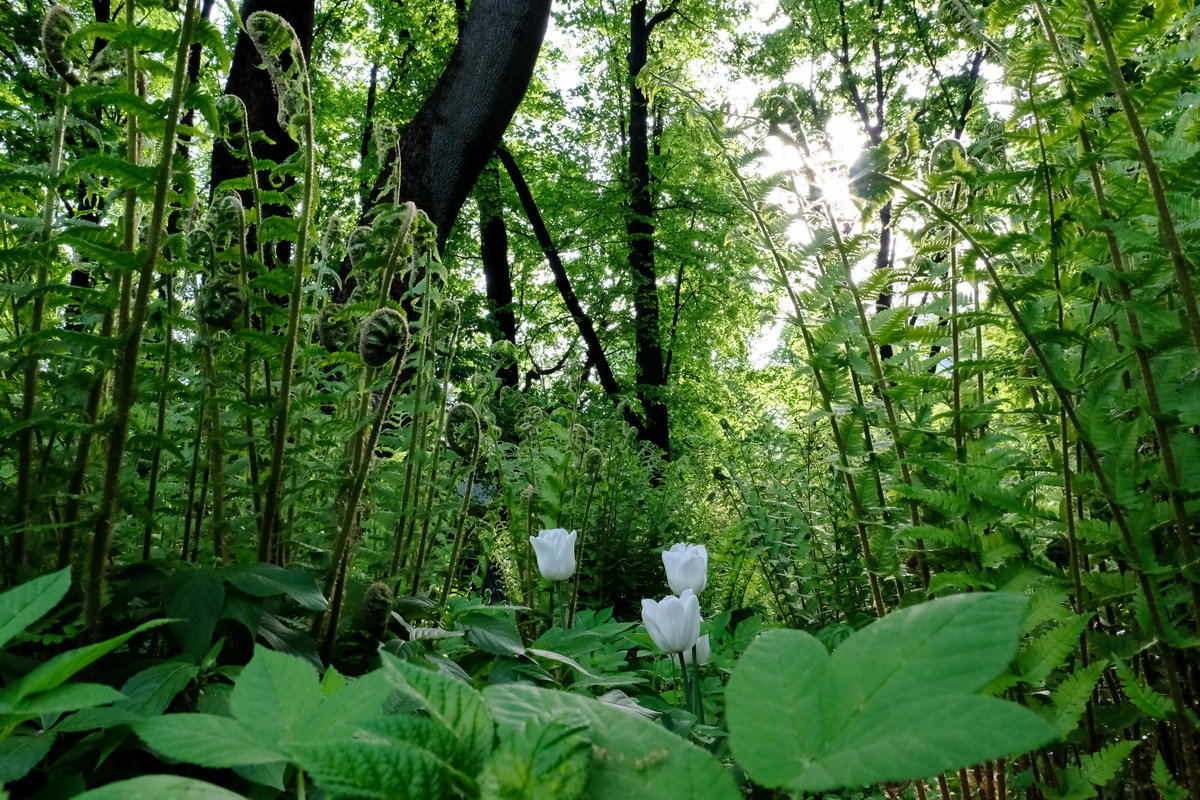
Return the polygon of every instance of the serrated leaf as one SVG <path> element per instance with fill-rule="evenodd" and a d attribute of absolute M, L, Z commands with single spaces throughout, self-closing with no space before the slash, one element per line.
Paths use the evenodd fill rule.
<path fill-rule="evenodd" d="M 662 727 L 637 715 L 585 696 L 527 685 L 511 683 L 486 687 L 483 694 L 506 739 L 513 730 L 528 724 L 571 721 L 586 724 L 586 737 L 592 746 L 593 757 L 585 795 L 592 800 L 738 800 L 740 794 L 729 773 L 712 755 Z"/>
<path fill-rule="evenodd" d="M 1154 719 L 1168 720 L 1174 710 L 1174 706 L 1170 699 L 1158 693 L 1143 683 L 1123 660 L 1116 658 L 1114 665 L 1115 670 L 1121 682 L 1123 691 L 1136 708 Z"/>
<path fill-rule="evenodd" d="M 199 780 L 173 775 L 147 775 L 132 779 L 118 782 L 77 795 L 76 800 L 161 800 L 166 797 L 175 800 L 246 800 L 243 796 L 218 786 Z"/>
<path fill-rule="evenodd" d="M 1064 738 L 1077 727 L 1079 721 L 1083 714 L 1108 661 L 1101 660 L 1093 662 L 1086 667 L 1078 670 L 1063 680 L 1052 690 L 1053 714 L 1050 720 L 1060 738 Z"/>
<path fill-rule="evenodd" d="M 55 607 L 66 594 L 70 586 L 70 567 L 57 572 L 36 578 L 0 594 L 0 648 L 2 648 L 18 634 L 42 617 Z"/>
<path fill-rule="evenodd" d="M 16 781 L 24 777 L 47 755 L 55 740 L 54 733 L 42 733 L 30 735 L 21 733 L 10 735 L 0 742 L 0 785 Z"/>
<path fill-rule="evenodd" d="M 943 598 L 895 612 L 852 635 L 830 656 L 817 639 L 798 631 L 772 630 L 758 637 L 735 667 L 726 695 L 731 744 L 738 761 L 756 781 L 766 786 L 811 792 L 918 778 L 1035 748 L 1055 738 L 1052 728 L 1037 715 L 1018 705 L 975 693 L 1005 668 L 1016 650 L 1025 599 L 1013 593 L 977 593 Z"/>
<path fill-rule="evenodd" d="M 256 645 L 253 657 L 239 675 L 230 694 L 230 711 L 251 735 L 261 742 L 270 743 L 282 752 L 287 752 L 290 743 L 309 741 L 320 737 L 325 732 L 313 729 L 306 720 L 318 707 L 324 698 L 320 689 L 317 672 L 307 661 Z"/>
<path fill-rule="evenodd" d="M 401 660 L 387 653 L 382 653 L 384 669 L 394 675 L 398 686 L 419 703 L 422 709 L 452 732 L 462 741 L 469 760 L 464 771 L 473 774 L 477 773 L 491 752 L 494 730 L 492 718 L 480 694 L 469 686 L 441 672 L 422 668 Z"/>
<path fill-rule="evenodd" d="M 342 742 L 306 748 L 302 764 L 314 782 L 333 800 L 436 800 L 449 796 L 449 785 L 438 762 L 427 751 L 402 743 Z"/>
<path fill-rule="evenodd" d="M 167 715 L 148 719 L 134 725 L 135 732 L 148 745 L 169 758 L 211 768 L 226 768 L 246 765 L 265 764 L 287 759 L 286 755 L 278 749 L 279 740 L 263 740 L 246 730 L 236 719 L 208 714 L 189 714 Z"/>
<path fill-rule="evenodd" d="M 1017 657 L 1017 665 L 1018 673 L 1025 682 L 1036 685 L 1041 685 L 1052 672 L 1065 664 L 1069 656 L 1078 646 L 1080 637 L 1090 621 L 1090 615 L 1073 615 L 1069 620 L 1052 628 L 1029 641 Z"/>
<path fill-rule="evenodd" d="M 575 800 L 581 796 L 588 783 L 591 745 L 580 733 L 587 725 L 536 721 L 527 724 L 503 737 L 485 767 L 481 782 L 482 800 Z"/>

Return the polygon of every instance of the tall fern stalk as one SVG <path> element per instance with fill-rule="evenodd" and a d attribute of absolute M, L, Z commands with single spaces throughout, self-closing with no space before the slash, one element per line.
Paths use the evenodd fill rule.
<path fill-rule="evenodd" d="M 153 203 L 128 324 L 118 335 L 116 367 L 114 377 L 113 400 L 104 484 L 96 519 L 85 603 L 85 624 L 94 631 L 98 626 L 114 517 L 120 494 L 120 477 L 123 466 L 132 408 L 136 399 L 135 379 L 142 334 L 145 324 L 163 239 L 178 128 L 187 82 L 187 60 L 198 13 L 198 0 L 187 0 L 178 41 L 171 91 L 168 101 Z M 134 4 L 129 0 L 129 15 Z"/>
<path fill-rule="evenodd" d="M 304 103 L 300 149 L 304 165 L 300 202 L 297 215 L 298 229 L 296 245 L 291 255 L 292 282 L 289 297 L 286 335 L 280 371 L 280 381 L 274 419 L 269 471 L 258 545 L 259 561 L 271 561 L 279 531 L 279 510 L 281 504 L 286 444 L 288 438 L 297 345 L 300 331 L 300 314 L 303 303 L 303 288 L 307 270 L 309 230 L 315 196 L 315 142 L 308 71 L 300 47 L 293 47 L 292 52 L 299 86 L 287 87 L 289 91 L 300 91 Z M 247 20 L 248 29 L 254 30 L 255 22 L 269 15 L 259 11 Z M 264 51 L 266 45 L 251 35 L 265 61 L 275 56 Z M 283 20 L 272 14 L 272 22 L 285 27 L 294 40 L 294 34 Z M 272 75 L 272 79 L 279 84 L 285 77 Z"/>

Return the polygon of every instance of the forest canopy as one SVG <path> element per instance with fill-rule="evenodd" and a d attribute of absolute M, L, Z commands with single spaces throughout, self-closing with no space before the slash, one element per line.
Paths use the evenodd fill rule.
<path fill-rule="evenodd" d="M 561 0 L 242 0 L 10 1 L 0 20 L 0 798 L 752 798 L 826 797 L 934 800 L 1200 799 L 1200 220 L 1200 11 L 1185 3 L 1112 0 Z"/>

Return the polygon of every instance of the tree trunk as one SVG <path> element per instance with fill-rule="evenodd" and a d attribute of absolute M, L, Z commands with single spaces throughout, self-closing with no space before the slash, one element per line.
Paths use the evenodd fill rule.
<path fill-rule="evenodd" d="M 516 345 L 517 329 L 510 264 L 508 254 L 508 240 L 499 188 L 499 172 L 494 163 L 486 170 L 478 192 L 480 225 L 481 256 L 490 313 L 495 326 L 492 336 L 493 342 L 506 341 Z M 518 383 L 518 365 L 514 362 L 500 369 L 499 376 L 502 387 L 516 388 Z"/>
<path fill-rule="evenodd" d="M 433 92 L 400 137 L 401 173 L 400 199 L 413 201 L 437 225 L 439 246 L 445 242 L 461 208 L 496 147 L 527 90 L 547 27 L 551 0 L 475 0 L 471 4 L 459 40 Z M 391 182 L 392 165 L 386 165 L 376 184 L 374 195 Z"/>
<path fill-rule="evenodd" d="M 630 49 L 628 55 L 629 111 L 628 181 L 630 194 L 627 211 L 628 261 L 632 281 L 635 334 L 636 392 L 642 405 L 645 424 L 640 437 L 658 447 L 665 461 L 670 459 L 669 415 L 664 395 L 666 384 L 663 350 L 660 338 L 660 312 L 655 257 L 655 214 L 649 160 L 650 134 L 648 128 L 649 111 L 647 98 L 636 82 L 646 62 L 649 37 L 654 26 L 674 11 L 663 12 L 647 22 L 645 0 L 636 0 L 630 8 Z"/>

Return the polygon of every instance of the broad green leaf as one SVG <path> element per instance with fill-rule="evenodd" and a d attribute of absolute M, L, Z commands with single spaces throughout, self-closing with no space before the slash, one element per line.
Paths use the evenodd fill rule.
<path fill-rule="evenodd" d="M 306 747 L 302 765 L 316 784 L 333 800 L 438 800 L 450 797 L 450 787 L 442 768 L 431 754 L 420 748 L 398 742 L 373 742 L 356 741 Z"/>
<path fill-rule="evenodd" d="M 483 694 L 503 733 L 502 740 L 524 726 L 552 722 L 587 725 L 585 736 L 592 746 L 593 755 L 585 796 L 596 800 L 737 800 L 740 794 L 731 776 L 715 757 L 653 722 L 589 697 L 522 684 L 504 684 L 487 687 Z"/>
<path fill-rule="evenodd" d="M 27 775 L 48 753 L 55 740 L 55 733 L 44 733 L 29 735 L 21 733 L 8 736 L 0 742 L 0 785 L 19 780 Z"/>
<path fill-rule="evenodd" d="M 918 778 L 1039 747 L 1055 737 L 1051 726 L 1027 708 L 974 693 L 1003 670 L 1015 654 L 1025 600 L 1019 595 L 980 593 L 943 598 L 895 612 L 850 637 L 830 656 L 816 639 L 799 631 L 771 630 L 754 642 L 735 668 L 726 696 L 732 749 L 739 762 L 756 781 L 766 786 L 811 792 Z"/>
<path fill-rule="evenodd" d="M 314 611 L 324 611 L 328 604 L 312 575 L 305 570 L 296 568 L 286 569 L 275 564 L 259 563 L 236 565 L 223 568 L 220 573 L 234 586 L 245 593 L 259 597 L 268 597 L 283 594 L 293 599 L 304 609 Z"/>
<path fill-rule="evenodd" d="M 398 686 L 417 701 L 422 709 L 452 732 L 462 741 L 468 760 L 465 771 L 472 774 L 478 772 L 492 750 L 494 731 L 492 718 L 480 694 L 469 686 L 441 672 L 421 668 L 383 652 L 384 669 L 394 676 Z"/>
<path fill-rule="evenodd" d="M 468 639 L 487 653 L 503 656 L 521 655 L 526 651 L 515 624 L 511 619 L 498 617 L 487 614 L 472 612 L 459 619 L 458 626 L 466 632 Z"/>
<path fill-rule="evenodd" d="M 322 736 L 324 731 L 313 729 L 306 721 L 323 700 L 316 669 L 302 659 L 256 645 L 253 657 L 239 675 L 230 696 L 230 711 L 253 737 L 264 743 L 271 743 L 282 752 L 287 752 L 288 744 L 294 741 L 308 741 Z"/>
<path fill-rule="evenodd" d="M 67 732 L 81 731 L 137 722 L 145 718 L 161 714 L 196 675 L 198 668 L 194 665 L 178 661 L 173 661 L 151 666 L 130 678 L 121 688 L 121 693 L 126 697 L 109 708 L 101 709 L 86 709 L 66 719 L 54 727 L 56 731 Z"/>
<path fill-rule="evenodd" d="M 217 573 L 210 569 L 201 569 L 188 566 L 182 568 L 171 576 L 164 590 L 164 613 L 168 616 L 180 620 L 172 624 L 171 629 L 187 654 L 199 661 L 212 645 L 212 637 L 216 624 L 220 617 L 225 595 L 224 585 Z"/>
<path fill-rule="evenodd" d="M 0 692 L 0 709 L 6 706 L 14 707 L 19 701 L 34 694 L 56 688 L 94 661 L 119 647 L 135 635 L 163 624 L 166 619 L 142 624 L 133 630 L 103 642 L 71 650 L 54 657 L 29 672 Z"/>
<path fill-rule="evenodd" d="M 149 775 L 118 782 L 86 792 L 77 796 L 76 800 L 164 800 L 168 798 L 172 800 L 246 800 L 243 796 L 213 784 L 198 780 L 174 775 Z"/>
<path fill-rule="evenodd" d="M 95 683 L 71 683 L 50 690 L 33 694 L 20 701 L 10 713 L 26 718 L 46 714 L 61 713 L 113 703 L 124 699 L 125 695 L 109 686 Z"/>
<path fill-rule="evenodd" d="M 134 730 L 143 741 L 155 750 L 172 759 L 211 768 L 221 768 L 270 763 L 286 759 L 278 739 L 264 739 L 251 733 L 235 719 L 208 714 L 192 714 L 188 713 L 153 717 L 135 725 Z"/>
<path fill-rule="evenodd" d="M 483 800 L 574 800 L 581 796 L 588 783 L 592 746 L 580 733 L 587 726 L 534 721 L 512 731 L 507 732 L 485 766 L 481 787 Z"/>
<path fill-rule="evenodd" d="M 36 578 L 12 589 L 0 594 L 0 649 L 17 635 L 46 614 L 58 604 L 66 594 L 70 586 L 70 568 L 65 568 L 57 572 Z"/>

